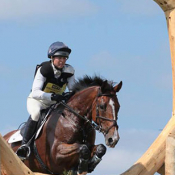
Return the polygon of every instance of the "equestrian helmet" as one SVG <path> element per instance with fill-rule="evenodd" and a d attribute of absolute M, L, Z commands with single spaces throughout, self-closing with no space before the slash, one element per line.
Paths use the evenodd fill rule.
<path fill-rule="evenodd" d="M 70 53 L 71 53 L 71 49 L 62 42 L 57 41 L 59 42 L 54 42 L 54 43 L 50 45 L 48 52 L 48 58 L 50 58 L 54 56 L 63 56 L 68 58 Z"/>

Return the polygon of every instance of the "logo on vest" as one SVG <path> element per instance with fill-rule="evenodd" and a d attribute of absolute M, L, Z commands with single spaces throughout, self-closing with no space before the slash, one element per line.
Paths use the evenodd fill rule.
<path fill-rule="evenodd" d="M 61 94 L 65 91 L 66 87 L 66 84 L 65 84 L 61 87 L 55 84 L 51 83 L 47 83 L 46 87 L 44 88 L 44 92 L 49 93 Z"/>

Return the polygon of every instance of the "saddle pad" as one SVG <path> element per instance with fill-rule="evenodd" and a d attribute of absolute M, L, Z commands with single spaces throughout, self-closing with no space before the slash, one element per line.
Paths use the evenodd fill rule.
<path fill-rule="evenodd" d="M 21 129 L 17 131 L 9 138 L 8 143 L 13 143 L 17 142 L 22 141 L 25 128 L 25 124 Z M 36 132 L 37 132 L 35 138 L 35 140 L 38 136 L 42 128 L 46 121 L 41 124 L 41 120 L 43 119 L 46 114 L 46 112 L 49 110 L 46 110 L 41 113 L 41 117 L 39 121 L 38 122 L 38 128 Z"/>
<path fill-rule="evenodd" d="M 9 138 L 8 143 L 12 143 L 17 142 L 22 140 L 22 135 L 20 134 L 20 130 L 17 131 Z"/>
<path fill-rule="evenodd" d="M 8 143 L 13 143 L 17 142 L 22 141 L 23 137 L 21 134 L 20 130 L 17 131 L 9 138 Z M 37 131 L 35 138 L 35 141 L 37 139 L 41 130 L 44 125 L 44 122 L 39 128 Z"/>
<path fill-rule="evenodd" d="M 44 119 L 45 117 L 46 116 L 48 111 L 50 110 L 48 109 L 44 110 L 43 110 L 41 114 L 41 117 L 38 123 L 39 126 L 38 127 L 37 132 L 35 137 L 35 141 L 37 139 L 46 121 L 47 121 L 47 116 L 45 121 Z M 9 138 L 8 143 L 12 143 L 22 141 L 23 137 L 21 133 L 24 133 L 20 131 L 23 130 L 24 132 L 24 130 L 22 127 L 21 130 L 16 131 L 13 135 Z M 59 105 L 58 103 L 59 107 L 58 109 L 56 105 L 55 108 L 57 108 L 57 113 L 59 116 L 63 114 L 64 113 L 62 113 L 65 107 L 63 105 Z"/>

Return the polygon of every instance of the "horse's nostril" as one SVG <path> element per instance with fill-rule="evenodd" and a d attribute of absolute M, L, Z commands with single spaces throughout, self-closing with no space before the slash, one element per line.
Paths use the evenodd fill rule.
<path fill-rule="evenodd" d="M 113 139 L 111 138 L 108 139 L 109 144 L 111 144 L 113 141 Z"/>

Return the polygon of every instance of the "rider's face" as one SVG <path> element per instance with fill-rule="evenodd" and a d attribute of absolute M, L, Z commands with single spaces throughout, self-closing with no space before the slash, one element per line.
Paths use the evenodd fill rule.
<path fill-rule="evenodd" d="M 67 57 L 60 56 L 56 56 L 55 58 L 54 56 L 53 63 L 55 67 L 56 65 L 56 67 L 61 69 L 62 68 L 63 68 L 66 62 L 67 58 Z"/>

